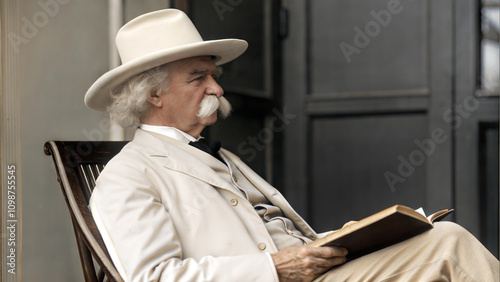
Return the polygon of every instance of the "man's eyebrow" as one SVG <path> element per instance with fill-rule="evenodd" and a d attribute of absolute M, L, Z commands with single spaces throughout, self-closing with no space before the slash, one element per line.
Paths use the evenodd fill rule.
<path fill-rule="evenodd" d="M 191 76 L 194 76 L 202 74 L 206 74 L 208 71 L 208 69 L 204 68 L 202 69 L 194 69 L 189 72 L 190 77 Z"/>
<path fill-rule="evenodd" d="M 223 73 L 223 68 L 221 66 L 217 66 L 215 72 L 215 73 L 217 76 L 221 76 Z"/>

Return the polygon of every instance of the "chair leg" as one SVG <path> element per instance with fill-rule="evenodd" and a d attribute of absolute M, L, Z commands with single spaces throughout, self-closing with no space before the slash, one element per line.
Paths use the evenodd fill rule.
<path fill-rule="evenodd" d="M 97 276 L 98 282 L 103 282 L 106 277 L 104 272 L 101 268 L 98 273 L 98 278 Z M 109 279 L 108 280 L 109 282 Z"/>
<path fill-rule="evenodd" d="M 79 252 L 80 259 L 83 272 L 85 281 L 88 282 L 98 282 L 95 269 L 92 258 L 92 256 L 86 245 L 84 241 L 83 235 L 80 230 L 72 215 L 72 217 L 74 230 L 78 248 Z"/>

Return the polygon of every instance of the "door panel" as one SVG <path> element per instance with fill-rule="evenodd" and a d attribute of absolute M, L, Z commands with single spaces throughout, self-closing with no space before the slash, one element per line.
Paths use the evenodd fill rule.
<path fill-rule="evenodd" d="M 336 228 L 349 220 L 356 220 L 395 204 L 404 204 L 414 208 L 423 207 L 429 211 L 453 207 L 452 186 L 452 133 L 450 123 L 443 119 L 443 113 L 452 108 L 452 1 L 360 1 L 356 0 L 326 1 L 284 2 L 290 16 L 290 35 L 284 42 L 283 60 L 284 64 L 284 103 L 297 113 L 299 118 L 285 134 L 285 192 L 302 214 L 320 231 Z"/>
<path fill-rule="evenodd" d="M 395 1 L 379 0 L 375 1 L 356 0 L 352 1 L 310 1 L 310 79 L 311 95 L 326 94 L 334 96 L 339 93 L 352 92 L 423 89 L 428 88 L 427 78 L 428 70 L 427 57 L 428 47 L 428 14 L 426 10 L 426 1 Z"/>
<path fill-rule="evenodd" d="M 310 211 L 311 223 L 320 231 L 326 231 L 335 226 L 341 228 L 341 223 L 365 217 L 379 210 L 381 206 L 390 206 L 397 203 L 415 207 L 419 207 L 425 200 L 426 195 L 425 186 L 425 171 L 419 162 L 426 160 L 416 153 L 413 137 L 418 136 L 417 140 L 423 140 L 426 136 L 428 120 L 424 114 L 409 114 L 407 115 L 391 115 L 348 117 L 342 118 L 313 118 L 311 126 L 313 132 L 310 151 L 311 161 L 311 206 Z M 389 171 L 398 174 L 398 166 L 402 170 L 405 176 L 403 182 L 395 185 L 389 185 L 385 176 Z M 324 216 L 328 214 L 333 216 Z"/>

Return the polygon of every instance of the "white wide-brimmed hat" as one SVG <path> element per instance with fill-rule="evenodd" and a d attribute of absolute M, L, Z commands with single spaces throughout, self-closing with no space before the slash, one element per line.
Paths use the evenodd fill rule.
<path fill-rule="evenodd" d="M 220 65 L 228 62 L 238 57 L 247 49 L 248 45 L 247 41 L 236 39 L 227 39 L 204 41 L 190 19 L 182 11 L 174 9 L 166 9 L 142 15 L 125 24 L 118 32 L 116 38 L 116 44 L 122 62 L 120 66 L 105 73 L 90 87 L 85 96 L 84 101 L 89 108 L 104 111 L 111 102 L 111 91 L 131 77 L 135 75 L 161 65 L 181 59 L 198 56 L 213 56 L 216 64 Z"/>

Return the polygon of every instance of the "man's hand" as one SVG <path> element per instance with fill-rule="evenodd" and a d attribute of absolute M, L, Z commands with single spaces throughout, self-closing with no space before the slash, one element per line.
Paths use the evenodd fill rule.
<path fill-rule="evenodd" d="M 345 248 L 337 247 L 316 247 L 302 246 L 300 247 L 290 247 L 279 251 L 271 255 L 275 265 L 279 278 L 281 282 L 288 281 L 311 281 L 313 280 L 334 266 L 342 264 L 346 261 L 347 250 Z"/>

